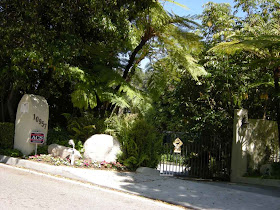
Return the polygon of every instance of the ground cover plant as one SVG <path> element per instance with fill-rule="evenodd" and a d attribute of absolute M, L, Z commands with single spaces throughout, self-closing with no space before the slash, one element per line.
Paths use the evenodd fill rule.
<path fill-rule="evenodd" d="M 110 162 L 102 161 L 100 162 L 87 160 L 83 159 L 79 159 L 74 161 L 73 167 L 83 168 L 87 168 L 108 170 L 127 171 L 127 168 L 123 165 L 118 162 Z M 28 156 L 28 160 L 45 163 L 52 165 L 59 166 L 71 166 L 71 161 L 69 158 L 63 159 L 59 157 L 54 157 L 51 155 L 42 154 L 40 155 L 36 155 Z"/>

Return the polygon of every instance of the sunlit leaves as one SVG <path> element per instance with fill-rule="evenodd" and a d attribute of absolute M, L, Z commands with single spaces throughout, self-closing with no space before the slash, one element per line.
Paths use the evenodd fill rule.
<path fill-rule="evenodd" d="M 177 1 L 173 0 L 160 0 L 164 2 L 169 2 L 181 7 L 187 10 L 189 9 L 186 5 L 178 3 Z"/>
<path fill-rule="evenodd" d="M 208 2 L 208 3 L 204 5 L 204 10 L 201 16 L 200 17 L 202 21 L 202 25 L 204 26 L 202 31 L 201 31 L 207 42 L 216 42 L 222 41 L 227 39 L 227 37 L 233 33 L 233 28 L 234 28 L 236 24 L 235 19 L 236 21 L 236 17 L 232 14 L 232 12 L 230 4 L 226 3 L 222 3 L 218 4 L 219 3 Z"/>

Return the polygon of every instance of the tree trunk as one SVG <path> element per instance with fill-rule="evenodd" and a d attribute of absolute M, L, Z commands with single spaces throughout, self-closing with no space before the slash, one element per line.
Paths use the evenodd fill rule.
<path fill-rule="evenodd" d="M 125 68 L 125 70 L 123 74 L 123 77 L 126 81 L 128 77 L 128 74 L 131 68 L 132 68 L 135 61 L 136 56 L 139 52 L 151 38 L 155 35 L 154 32 L 153 28 L 149 27 L 146 31 L 144 35 L 141 39 L 141 41 L 136 48 L 135 48 L 130 56 L 129 61 Z"/>
<path fill-rule="evenodd" d="M 127 82 L 129 82 L 130 81 L 132 76 L 131 73 L 129 76 L 129 73 L 133 67 L 135 63 L 137 64 L 144 58 L 141 58 L 136 61 L 135 62 L 136 56 L 139 52 L 151 38 L 155 36 L 155 35 L 154 31 L 152 27 L 149 27 L 145 32 L 144 36 L 141 39 L 141 41 L 133 51 L 130 56 L 129 59 L 128 63 L 126 66 L 122 78 Z M 111 116 L 115 111 L 118 111 L 118 109 L 115 109 L 116 105 L 114 105 L 108 110 L 111 112 Z M 115 88 L 116 92 L 120 89 L 121 85 L 119 85 Z M 133 74 L 135 71 L 136 70 L 133 70 Z"/>
<path fill-rule="evenodd" d="M 279 92 L 280 94 L 279 89 L 279 85 L 280 71 L 280 67 L 276 67 L 278 68 L 275 68 L 274 73 L 274 79 L 275 95 L 275 102 L 276 118 L 278 126 L 278 135 L 279 147 L 280 145 L 280 107 Z"/>

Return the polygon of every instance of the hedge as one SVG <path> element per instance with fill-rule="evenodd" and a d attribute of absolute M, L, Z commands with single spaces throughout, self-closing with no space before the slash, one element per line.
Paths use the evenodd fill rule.
<path fill-rule="evenodd" d="M 14 135 L 15 128 L 13 123 L 1 122 L 0 125 L 0 148 L 3 149 L 13 149 Z"/>

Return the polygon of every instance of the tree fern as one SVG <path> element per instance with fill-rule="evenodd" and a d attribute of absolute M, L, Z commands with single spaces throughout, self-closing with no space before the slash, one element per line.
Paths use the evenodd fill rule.
<path fill-rule="evenodd" d="M 168 2 L 172 3 L 183 8 L 187 10 L 189 10 L 189 9 L 186 5 L 178 3 L 177 1 L 171 0 L 162 0 L 160 1 Z"/>

